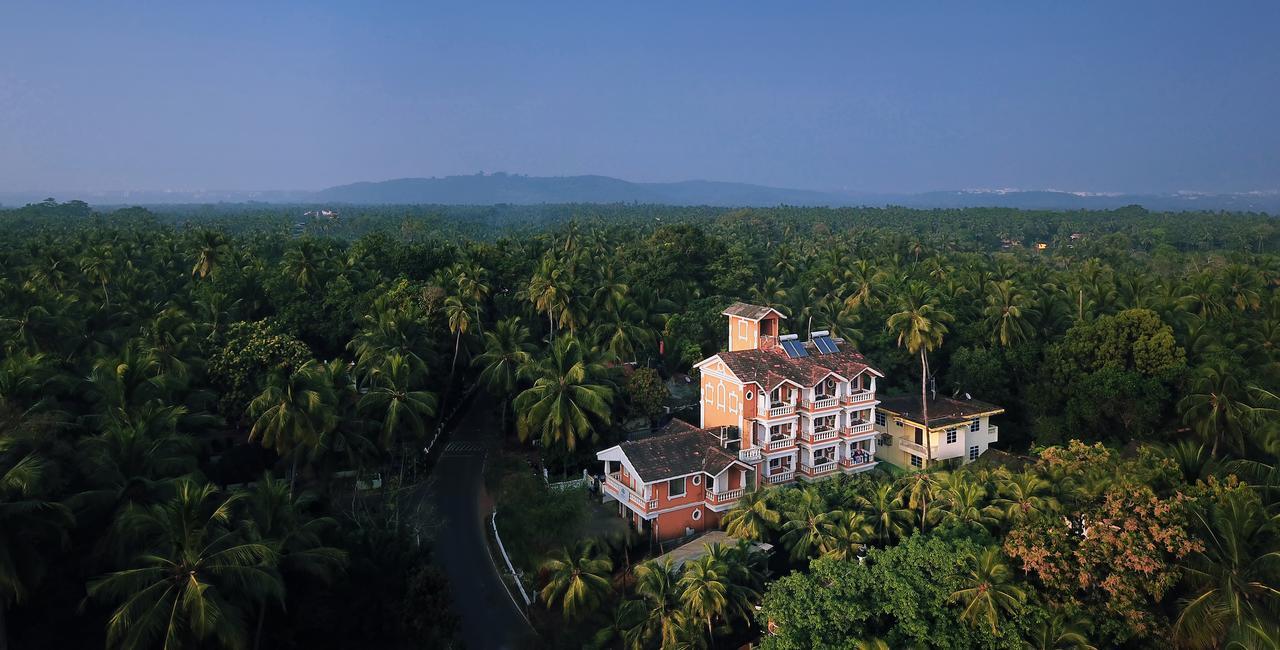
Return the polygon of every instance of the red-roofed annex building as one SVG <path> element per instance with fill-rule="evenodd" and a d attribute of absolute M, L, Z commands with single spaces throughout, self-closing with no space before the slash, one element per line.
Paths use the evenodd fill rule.
<path fill-rule="evenodd" d="M 909 451 L 915 449 L 909 404 L 898 405 L 892 421 L 900 430 L 890 430 L 885 414 L 878 412 L 877 379 L 884 377 L 857 350 L 825 332 L 811 332 L 808 340 L 780 334 L 784 315 L 772 308 L 736 303 L 722 313 L 728 317 L 728 349 L 695 365 L 701 376 L 700 426 L 675 420 L 654 435 L 625 442 L 597 453 L 605 468 L 604 499 L 617 501 L 620 512 L 639 530 L 664 541 L 717 527 L 721 516 L 750 487 L 816 480 L 840 473 L 867 471 L 877 465 L 878 439 L 899 444 L 886 458 L 903 467 L 925 465 L 924 457 L 912 462 Z M 956 457 L 967 463 L 972 452 L 967 439 L 940 446 L 942 439 L 934 437 L 934 462 Z M 974 402 L 981 417 L 981 452 L 995 439 L 996 429 L 985 424 L 989 416 L 1003 411 L 992 405 Z M 967 402 L 948 400 L 947 431 L 958 430 Z M 943 410 L 937 399 L 930 399 L 930 409 Z M 930 413 L 931 432 L 941 426 Z"/>

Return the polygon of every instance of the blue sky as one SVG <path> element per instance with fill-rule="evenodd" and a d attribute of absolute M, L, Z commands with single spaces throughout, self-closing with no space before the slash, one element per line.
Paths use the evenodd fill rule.
<path fill-rule="evenodd" d="M 69 189 L 313 189 L 352 181 L 496 171 L 545 175 L 595 173 L 642 181 L 713 179 L 805 188 L 889 191 L 1008 187 L 1103 191 L 1235 191 L 1280 188 L 1280 2 L 753 3 L 745 2 L 80 3 L 7 0 L 0 5 L 0 190 Z"/>

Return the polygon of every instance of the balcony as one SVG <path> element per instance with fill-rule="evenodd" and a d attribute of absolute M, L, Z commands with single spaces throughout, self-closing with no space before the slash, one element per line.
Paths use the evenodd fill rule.
<path fill-rule="evenodd" d="M 606 492 L 632 509 L 641 512 L 657 509 L 657 500 L 646 500 L 643 496 L 626 486 L 620 479 L 620 474 L 615 472 L 607 476 L 604 487 Z"/>
<path fill-rule="evenodd" d="M 812 465 L 810 465 L 802 460 L 800 464 L 800 471 L 802 475 L 809 477 L 816 477 L 826 475 L 836 471 L 839 466 L 838 462 L 833 460 Z"/>
<path fill-rule="evenodd" d="M 902 438 L 897 439 L 898 446 L 904 450 L 927 456 L 926 448 L 924 446 Z"/>
<path fill-rule="evenodd" d="M 812 400 L 807 400 L 802 403 L 804 409 L 811 412 L 823 410 L 837 407 L 840 402 L 839 398 L 833 396 Z"/>
<path fill-rule="evenodd" d="M 741 488 L 733 490 L 729 490 L 722 492 L 711 491 L 707 493 L 706 502 L 712 505 L 725 505 L 730 504 L 738 500 L 745 492 L 745 488 Z"/>
<path fill-rule="evenodd" d="M 868 456 L 863 460 L 847 459 L 843 459 L 839 461 L 840 468 L 845 471 L 858 472 L 867 470 L 875 466 L 877 462 L 874 457 Z"/>
<path fill-rule="evenodd" d="M 766 483 L 771 484 L 778 484 L 788 482 L 794 479 L 795 470 L 788 470 L 770 475 L 765 478 Z"/>
<path fill-rule="evenodd" d="M 875 395 L 874 391 L 866 390 L 860 390 L 852 393 L 841 398 L 841 403 L 845 406 L 854 406 L 872 403 L 875 399 Z"/>
<path fill-rule="evenodd" d="M 762 457 L 762 453 L 761 449 L 757 447 L 745 449 L 739 450 L 739 458 L 742 462 L 749 463 L 755 463 L 760 461 Z"/>
<path fill-rule="evenodd" d="M 808 443 L 820 443 L 836 439 L 840 432 L 838 428 L 816 430 L 801 434 L 802 440 Z"/>
<path fill-rule="evenodd" d="M 796 438 L 794 436 L 778 438 L 765 442 L 764 449 L 767 452 L 773 452 L 789 448 L 794 446 L 796 442 Z"/>
<path fill-rule="evenodd" d="M 990 442 L 994 442 L 999 440 L 998 433 L 998 427 L 995 425 L 988 425 L 988 438 Z"/>
<path fill-rule="evenodd" d="M 872 422 L 857 422 L 851 425 L 840 429 L 840 435 L 845 438 L 853 438 L 862 435 L 874 433 Z"/>
<path fill-rule="evenodd" d="M 777 418 L 791 415 L 795 412 L 796 408 L 794 404 L 786 404 L 773 407 L 767 410 L 767 417 L 772 418 Z"/>

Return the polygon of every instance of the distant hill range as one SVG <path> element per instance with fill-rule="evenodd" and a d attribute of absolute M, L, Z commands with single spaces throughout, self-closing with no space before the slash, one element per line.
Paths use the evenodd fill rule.
<path fill-rule="evenodd" d="M 245 191 L 53 193 L 60 201 L 77 198 L 95 205 L 128 205 L 245 202 L 304 204 L 471 204 L 634 203 L 758 207 L 783 205 L 844 207 L 896 205 L 921 208 L 1000 207 L 1035 209 L 1107 209 L 1136 204 L 1152 210 L 1219 210 L 1256 211 L 1280 214 L 1280 192 L 1133 194 L 1097 194 L 1039 190 L 963 190 L 905 194 L 816 191 L 699 180 L 665 183 L 639 183 L 598 175 L 539 177 L 500 173 L 432 178 L 411 178 L 341 185 L 318 191 Z M 43 200 L 49 192 L 0 193 L 0 204 L 12 206 Z"/>

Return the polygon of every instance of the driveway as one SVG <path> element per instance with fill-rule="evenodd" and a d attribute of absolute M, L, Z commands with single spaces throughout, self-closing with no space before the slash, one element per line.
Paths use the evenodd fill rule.
<path fill-rule="evenodd" d="M 482 473 L 486 453 L 500 445 L 499 421 L 492 402 L 480 394 L 460 419 L 436 465 L 426 494 L 427 512 L 439 519 L 434 546 L 434 560 L 448 576 L 456 610 L 461 618 L 461 637 L 470 650 L 536 647 L 536 637 L 524 616 L 512 601 L 489 553 L 485 529 L 488 525 L 489 513 L 483 501 L 484 491 Z"/>

